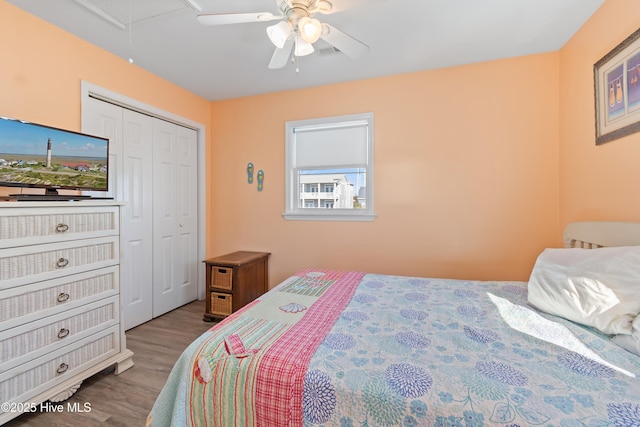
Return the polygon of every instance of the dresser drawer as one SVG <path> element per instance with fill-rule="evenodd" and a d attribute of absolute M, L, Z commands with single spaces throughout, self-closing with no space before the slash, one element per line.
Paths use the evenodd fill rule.
<path fill-rule="evenodd" d="M 43 209 L 19 208 L 13 208 L 0 211 L 0 248 L 37 244 L 57 242 L 76 239 L 100 237 L 110 235 L 117 235 L 119 231 L 119 212 L 118 207 L 100 207 L 74 206 L 72 207 L 59 207 Z"/>
<path fill-rule="evenodd" d="M 101 269 L 28 285 L 11 288 L 0 292 L 0 331 L 8 329 L 74 308 L 115 295 L 119 294 L 119 269 L 116 265 Z"/>
<path fill-rule="evenodd" d="M 4 332 L 3 337 L 0 341 L 0 372 L 18 366 L 26 361 L 46 354 L 75 341 L 85 338 L 97 331 L 119 324 L 119 300 L 116 295 L 105 300 L 99 301 L 43 319 L 37 322 L 31 322 L 22 326 Z"/>
<path fill-rule="evenodd" d="M 27 402 L 33 397 L 76 375 L 117 354 L 120 348 L 118 326 L 114 326 L 50 353 L 45 356 L 30 361 L 10 370 L 0 373 L 0 399 L 3 403 L 20 402 Z M 0 409 L 0 419 L 2 413 Z"/>
<path fill-rule="evenodd" d="M 7 249 L 0 249 L 0 290 L 44 280 L 48 280 L 98 268 L 119 264 L 119 243 L 118 236 L 112 236 L 88 240 L 81 240 Z"/>

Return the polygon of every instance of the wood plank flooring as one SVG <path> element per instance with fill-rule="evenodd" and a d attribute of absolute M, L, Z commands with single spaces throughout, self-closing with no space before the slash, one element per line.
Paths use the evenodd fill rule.
<path fill-rule="evenodd" d="M 65 411 L 61 413 L 40 412 L 25 414 L 5 424 L 4 427 L 75 427 L 110 426 L 127 427 L 144 426 L 146 418 L 165 382 L 174 363 L 188 344 L 215 324 L 201 320 L 205 309 L 205 301 L 195 301 L 126 332 L 127 347 L 134 352 L 134 366 L 120 375 L 114 375 L 112 367 L 84 381 L 79 390 L 68 400 L 64 402 Z M 67 402 L 82 408 L 89 403 L 90 412 L 66 412 Z"/>

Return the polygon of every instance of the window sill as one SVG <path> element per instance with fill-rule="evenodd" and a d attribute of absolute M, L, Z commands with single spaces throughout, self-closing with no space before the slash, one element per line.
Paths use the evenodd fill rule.
<path fill-rule="evenodd" d="M 371 221 L 375 220 L 376 216 L 375 214 L 347 214 L 333 213 L 329 214 L 309 213 L 283 213 L 282 216 L 287 220 L 297 220 L 320 221 Z"/>

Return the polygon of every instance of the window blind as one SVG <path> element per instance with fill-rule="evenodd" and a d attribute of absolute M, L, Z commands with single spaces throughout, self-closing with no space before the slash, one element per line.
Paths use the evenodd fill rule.
<path fill-rule="evenodd" d="M 366 166 L 368 154 L 368 140 L 367 135 L 368 127 L 366 122 L 356 122 L 334 127 L 311 127 L 295 129 L 295 152 L 294 156 L 296 168 L 319 168 L 328 166 L 335 167 L 349 167 Z"/>

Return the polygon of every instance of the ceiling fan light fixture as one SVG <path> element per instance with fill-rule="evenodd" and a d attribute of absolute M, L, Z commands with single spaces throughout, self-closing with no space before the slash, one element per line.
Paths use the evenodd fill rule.
<path fill-rule="evenodd" d="M 292 30 L 291 25 L 286 21 L 280 21 L 279 23 L 271 26 L 267 27 L 266 31 L 268 36 L 271 41 L 277 48 L 282 49 L 284 46 L 286 41 L 291 34 Z"/>
<path fill-rule="evenodd" d="M 333 7 L 331 2 L 326 0 L 320 0 L 317 2 L 317 6 L 318 12 L 326 14 L 331 12 Z"/>
<path fill-rule="evenodd" d="M 320 37 L 322 30 L 321 22 L 314 18 L 306 17 L 301 17 L 298 22 L 298 28 L 301 36 L 303 40 L 307 43 L 315 43 Z"/>
<path fill-rule="evenodd" d="M 296 35 L 295 40 L 295 45 L 294 54 L 296 57 L 305 56 L 310 54 L 314 52 L 314 48 L 312 44 L 305 41 L 300 35 Z"/>

